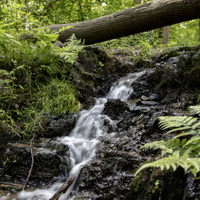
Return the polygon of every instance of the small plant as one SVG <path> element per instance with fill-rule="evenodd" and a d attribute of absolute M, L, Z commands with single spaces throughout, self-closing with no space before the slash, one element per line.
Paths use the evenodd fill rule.
<path fill-rule="evenodd" d="M 38 108 L 44 113 L 48 114 L 61 115 L 65 115 L 69 113 L 73 113 L 78 111 L 80 109 L 80 105 L 75 96 L 75 91 L 68 81 L 63 80 L 53 79 L 48 85 L 40 87 L 38 90 L 39 92 L 35 94 L 35 98 L 37 101 L 35 104 L 36 108 Z"/>
<path fill-rule="evenodd" d="M 166 133 L 175 133 L 176 135 L 171 139 L 164 141 L 164 140 L 152 142 L 152 143 L 145 144 L 142 148 L 146 148 L 161 149 L 161 159 L 156 160 L 150 163 L 147 163 L 143 165 L 137 170 L 136 175 L 142 170 L 149 167 L 158 167 L 162 170 L 165 169 L 169 170 L 170 169 L 176 170 L 179 166 L 183 168 L 186 174 L 191 171 L 195 177 L 200 170 L 200 122 L 197 117 L 185 116 L 163 116 L 159 118 L 160 122 L 159 122 L 161 129 L 166 130 L 166 129 L 170 130 Z M 191 106 L 188 108 L 194 110 L 198 115 L 200 112 L 200 106 Z"/>
<path fill-rule="evenodd" d="M 150 60 L 151 55 L 152 51 L 152 45 L 149 45 L 151 44 L 147 41 L 143 41 L 145 42 L 141 42 L 141 50 L 139 52 L 139 56 L 142 60 L 146 61 Z"/>
<path fill-rule="evenodd" d="M 79 40 L 75 37 L 74 33 L 66 42 L 64 48 L 56 48 L 56 54 L 63 58 L 67 62 L 73 64 L 76 58 L 77 58 L 78 52 L 82 49 L 83 49 L 84 46 L 82 45 L 81 40 Z"/>

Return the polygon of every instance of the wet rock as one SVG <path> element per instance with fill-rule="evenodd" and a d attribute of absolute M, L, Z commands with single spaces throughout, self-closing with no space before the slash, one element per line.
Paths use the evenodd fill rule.
<path fill-rule="evenodd" d="M 147 113 L 152 109 L 150 107 L 144 106 L 135 106 L 130 110 L 133 111 L 134 111 L 138 113 L 139 114 L 143 113 Z"/>
<path fill-rule="evenodd" d="M 27 177 L 28 176 L 32 161 L 31 156 L 30 147 L 28 143 L 9 143 L 7 146 L 6 152 L 4 156 L 5 164 L 4 168 L 1 172 L 1 182 L 8 181 L 8 177 L 10 177 L 9 179 L 13 182 L 24 184 Z M 51 183 L 55 181 L 59 178 L 60 178 L 61 171 L 60 166 L 62 162 L 58 154 L 47 149 L 41 147 L 37 148 L 33 146 L 33 154 L 34 158 L 33 169 L 30 177 L 29 184 L 39 184 L 39 185 L 44 183 L 46 184 Z M 38 145 L 37 143 L 36 146 Z"/>
<path fill-rule="evenodd" d="M 158 151 L 149 151 L 140 150 L 140 147 L 147 142 L 158 140 L 170 136 L 163 136 L 162 132 L 158 127 L 158 121 L 156 117 L 168 115 L 184 115 L 178 110 L 185 109 L 186 102 L 190 102 L 190 105 L 196 101 L 196 96 L 184 91 L 181 84 L 176 81 L 180 79 L 181 73 L 177 66 L 181 65 L 187 68 L 188 64 L 191 64 L 191 58 L 193 53 L 186 52 L 170 61 L 158 63 L 151 71 L 142 77 L 135 83 L 133 84 L 134 92 L 126 103 L 115 100 L 108 100 L 103 112 L 117 122 L 117 133 L 112 137 L 110 136 L 102 138 L 101 145 L 101 150 L 99 149 L 96 154 L 96 158 L 85 167 L 81 174 L 81 185 L 76 189 L 79 198 L 84 198 L 86 194 L 95 199 L 135 199 L 139 200 L 148 199 L 159 199 L 161 194 L 163 198 L 172 199 L 181 199 L 183 196 L 186 178 L 182 172 L 176 172 L 169 175 L 171 172 L 160 173 L 156 171 L 151 177 L 151 170 L 148 176 L 144 174 L 138 179 L 142 179 L 142 183 L 138 186 L 139 182 L 137 178 L 134 187 L 132 184 L 131 191 L 131 196 L 129 196 L 130 192 L 127 188 L 134 176 L 127 172 L 134 171 L 138 168 L 138 164 L 147 160 L 158 154 Z M 132 178 L 126 180 L 122 178 L 122 174 Z M 123 122 L 125 122 L 126 129 L 123 126 Z M 124 192 L 120 189 L 125 188 Z M 179 186 L 175 189 L 177 183 Z M 142 187 L 147 184 L 147 187 Z M 93 188 L 90 193 L 90 188 Z M 135 192 L 132 193 L 132 188 Z"/>
<path fill-rule="evenodd" d="M 59 118 L 51 117 L 48 118 L 46 124 L 43 128 L 44 129 L 36 133 L 38 136 L 43 137 L 50 138 L 60 136 L 65 136 L 69 135 L 69 134 L 74 127 L 76 122 L 76 116 L 74 115 L 68 115 L 63 118 Z"/>
<path fill-rule="evenodd" d="M 142 95 L 141 98 L 143 101 L 148 101 L 149 99 L 149 97 L 147 97 L 144 95 Z"/>
<path fill-rule="evenodd" d="M 185 175 L 183 170 L 179 168 L 176 172 L 168 171 L 163 172 L 159 170 L 155 170 L 147 169 L 149 170 L 144 170 L 140 176 L 135 177 L 132 182 L 130 186 L 131 194 L 131 200 L 149 200 L 153 199 L 158 200 L 158 199 L 173 200 L 183 200 L 184 189 L 186 185 L 185 180 L 186 182 L 186 175 Z M 145 190 L 144 188 L 145 185 Z"/>
<path fill-rule="evenodd" d="M 116 120 L 116 125 L 118 129 L 118 131 L 127 130 L 128 128 L 131 124 L 131 119 L 135 114 L 134 112 L 130 112 L 129 106 L 126 103 L 119 100 L 111 99 L 109 99 L 107 103 L 106 102 L 104 110 L 103 112 L 107 115 L 113 120 Z"/>
<path fill-rule="evenodd" d="M 153 101 L 141 101 L 140 103 L 144 105 L 150 106 L 157 105 L 160 103 Z"/>
<path fill-rule="evenodd" d="M 103 111 L 104 114 L 108 115 L 111 119 L 115 120 L 119 120 L 121 116 L 124 112 L 129 111 L 129 108 L 127 104 L 126 103 L 119 100 L 111 99 L 109 99 L 105 105 L 105 107 Z"/>
<path fill-rule="evenodd" d="M 131 120 L 132 124 L 138 124 L 142 122 L 140 121 L 144 118 L 144 114 L 141 114 L 135 117 Z"/>
<path fill-rule="evenodd" d="M 168 114 L 170 113 L 168 112 L 167 112 L 163 111 L 165 112 L 161 111 L 159 112 L 154 112 L 148 122 L 146 126 L 147 127 L 152 128 L 152 129 L 156 127 L 154 126 L 157 126 L 158 121 L 158 117 L 167 115 Z"/>
<path fill-rule="evenodd" d="M 154 72 L 150 74 L 150 75 L 147 79 L 148 83 L 154 88 L 154 92 L 158 94 L 163 97 L 169 94 L 169 89 L 172 88 L 174 89 L 177 88 L 178 84 L 177 84 L 176 80 L 179 80 L 179 75 L 178 71 L 177 66 L 173 64 L 161 63 L 157 63 L 156 67 L 154 68 Z"/>
<path fill-rule="evenodd" d="M 187 87 L 193 89 L 193 90 L 198 89 L 200 88 L 200 76 L 199 78 L 200 70 L 200 64 L 198 66 L 197 64 L 193 69 L 192 67 L 192 69 L 188 75 L 187 82 Z M 200 62 L 199 60 L 199 64 Z"/>
<path fill-rule="evenodd" d="M 172 64 L 177 64 L 179 61 L 179 57 L 177 56 L 175 57 L 170 57 L 167 61 L 167 63 Z"/>
<path fill-rule="evenodd" d="M 130 199 L 130 195 L 129 186 L 133 177 L 131 171 L 134 166 L 136 167 L 141 161 L 141 157 L 138 153 L 133 150 L 137 149 L 135 141 L 126 136 L 125 131 L 121 133 L 110 136 L 105 137 L 107 138 L 102 138 L 101 146 L 97 153 L 96 159 L 92 160 L 81 172 L 81 183 L 77 189 L 81 193 L 78 193 L 78 197 L 82 199 L 85 195 L 85 193 L 89 193 L 91 186 L 93 189 L 90 196 L 96 199 L 125 199 Z"/>
<path fill-rule="evenodd" d="M 184 52 L 179 56 L 179 58 L 177 64 L 177 66 L 180 72 L 184 72 L 183 71 L 188 69 L 188 65 L 192 64 L 191 63 L 192 52 L 188 51 Z"/>
<path fill-rule="evenodd" d="M 124 63 L 120 62 L 117 58 L 110 56 L 98 46 L 87 46 L 80 52 L 71 72 L 72 76 L 72 83 L 75 87 L 77 91 L 77 96 L 81 102 L 84 106 L 88 104 L 88 98 L 91 102 L 91 98 L 100 95 L 105 95 L 110 87 L 111 83 L 127 73 L 132 71 L 135 65 L 128 63 Z"/>
<path fill-rule="evenodd" d="M 100 166 L 100 171 L 96 174 L 96 178 L 94 179 L 89 178 L 96 169 L 95 170 L 96 163 L 92 163 L 92 164 L 88 170 L 87 173 L 87 177 L 85 173 L 82 174 L 83 178 L 80 187 L 83 191 L 89 191 L 88 189 L 92 186 L 94 190 L 90 192 L 92 193 L 89 197 L 94 197 L 93 193 L 95 193 L 96 198 L 93 199 L 108 199 L 106 200 L 118 198 L 120 199 L 124 199 L 124 200 L 129 198 L 129 188 L 124 185 L 129 185 L 133 176 L 125 173 L 121 173 L 119 170 L 117 174 L 115 170 L 116 169 L 117 170 L 118 161 L 115 163 L 113 158 L 110 158 L 106 160 L 103 160 L 104 165 L 102 167 L 102 163 Z M 84 196 L 85 192 L 81 192 L 81 197 Z"/>
<path fill-rule="evenodd" d="M 192 65 L 195 67 L 199 65 L 200 65 L 200 50 L 196 52 L 192 58 Z"/>

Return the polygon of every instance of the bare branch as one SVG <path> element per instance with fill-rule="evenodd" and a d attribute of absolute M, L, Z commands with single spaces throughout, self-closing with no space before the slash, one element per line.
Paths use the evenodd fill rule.
<path fill-rule="evenodd" d="M 30 168 L 28 176 L 26 180 L 22 189 L 23 191 L 25 189 L 29 180 L 30 176 L 31 175 L 34 163 L 34 159 L 32 145 L 34 138 L 35 135 L 33 133 L 33 136 L 31 140 L 30 141 L 30 148 L 32 163 L 31 164 L 31 168 Z"/>

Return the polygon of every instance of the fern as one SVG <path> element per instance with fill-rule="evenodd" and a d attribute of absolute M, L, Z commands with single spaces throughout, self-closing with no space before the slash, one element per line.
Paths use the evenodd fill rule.
<path fill-rule="evenodd" d="M 200 112 L 200 105 L 195 105 L 197 106 L 191 106 L 190 105 L 189 110 L 194 110 L 195 113 L 199 114 Z"/>
<path fill-rule="evenodd" d="M 137 170 L 136 175 L 142 170 L 149 167 L 158 167 L 162 170 L 165 169 L 169 170 L 171 168 L 175 171 L 179 166 L 183 168 L 186 173 L 191 171 L 195 177 L 200 170 L 200 122 L 197 117 L 187 116 L 163 116 L 158 118 L 159 120 L 159 125 L 162 130 L 168 130 L 166 134 L 172 133 L 177 134 L 173 138 L 165 141 L 163 140 L 150 143 L 144 145 L 140 148 L 146 148 L 161 149 L 161 158 L 153 162 L 144 164 Z M 200 113 L 200 106 L 192 106 L 188 108 L 198 114 Z"/>
<path fill-rule="evenodd" d="M 144 164 L 144 165 L 140 167 L 138 171 L 137 171 L 135 175 L 136 175 L 142 170 L 149 167 L 158 167 L 162 170 L 165 169 L 169 170 L 171 167 L 174 171 L 176 170 L 178 166 L 180 166 L 184 169 L 185 173 L 186 173 L 191 170 L 194 175 L 196 176 L 197 173 L 200 169 L 200 159 L 196 158 L 186 158 L 182 156 L 180 156 L 179 151 L 175 151 L 173 154 L 167 157 L 162 158 L 151 163 Z"/>

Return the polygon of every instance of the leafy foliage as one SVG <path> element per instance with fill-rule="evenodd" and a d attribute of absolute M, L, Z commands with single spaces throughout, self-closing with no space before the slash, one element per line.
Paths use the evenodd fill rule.
<path fill-rule="evenodd" d="M 200 169 L 200 122 L 197 117 L 185 116 L 163 116 L 159 118 L 160 122 L 159 122 L 161 129 L 166 130 L 167 128 L 167 134 L 173 133 L 177 134 L 173 138 L 166 141 L 162 140 L 146 144 L 141 148 L 147 148 L 160 149 L 162 158 L 157 160 L 150 163 L 146 163 L 139 168 L 136 173 L 137 174 L 142 170 L 149 167 L 160 167 L 162 171 L 165 167 L 168 171 L 168 169 L 173 168 L 171 169 L 176 170 L 178 166 L 182 167 L 186 173 L 190 171 L 196 176 Z M 200 112 L 200 106 L 192 106 L 188 108 L 193 110 L 199 114 Z"/>
<path fill-rule="evenodd" d="M 72 87 L 68 82 L 64 80 L 64 81 L 57 79 L 53 79 L 48 85 L 44 86 L 37 91 L 40 91 L 36 93 L 36 97 L 37 101 L 35 104 L 35 107 L 40 109 L 44 113 L 58 115 L 64 115 L 68 113 L 73 113 L 79 110 L 80 108 L 79 102 L 77 100 L 74 94 L 75 93 Z"/>
<path fill-rule="evenodd" d="M 1 119 L 0 127 L 6 126 L 10 127 L 12 133 L 19 136 L 26 133 L 26 127 L 29 127 L 29 133 L 30 131 L 30 127 L 34 128 L 43 116 L 44 113 L 60 115 L 68 113 L 75 112 L 79 109 L 79 103 L 75 97 L 75 92 L 69 81 L 70 77 L 70 72 L 72 64 L 76 58 L 78 53 L 82 47 L 79 42 L 74 36 L 67 41 L 67 45 L 63 48 L 56 47 L 53 43 L 57 37 L 57 33 L 51 34 L 46 33 L 42 30 L 38 31 L 37 34 L 38 41 L 34 44 L 30 42 L 19 41 L 5 30 L 2 29 L 3 25 L 0 28 L 0 87 L 1 91 L 0 96 L 0 121 Z M 51 96 L 53 87 L 57 93 L 55 96 Z M 23 125 L 24 127 L 24 131 L 19 130 Z M 25 117 L 27 119 L 25 124 L 24 121 Z M 31 125 L 33 123 L 36 125 Z"/>

